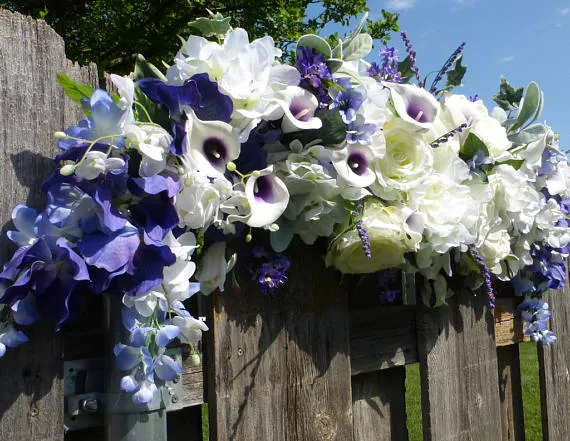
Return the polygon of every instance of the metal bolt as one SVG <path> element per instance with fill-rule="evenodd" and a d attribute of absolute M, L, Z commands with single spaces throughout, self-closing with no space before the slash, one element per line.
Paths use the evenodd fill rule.
<path fill-rule="evenodd" d="M 180 375 L 178 375 L 173 379 L 173 383 L 177 384 L 178 383 L 180 382 Z"/>
<path fill-rule="evenodd" d="M 238 356 L 242 356 L 244 352 L 242 348 L 238 348 L 237 352 Z"/>
<path fill-rule="evenodd" d="M 177 395 L 173 395 L 171 398 L 172 403 L 177 403 L 179 399 Z"/>
<path fill-rule="evenodd" d="M 94 413 L 98 411 L 99 409 L 99 404 L 97 400 L 98 399 L 90 398 L 86 398 L 88 399 L 83 399 L 79 401 L 79 408 L 83 411 L 89 413 Z"/>

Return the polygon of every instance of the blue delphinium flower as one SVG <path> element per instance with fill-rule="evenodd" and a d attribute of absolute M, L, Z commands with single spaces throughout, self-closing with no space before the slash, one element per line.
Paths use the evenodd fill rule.
<path fill-rule="evenodd" d="M 115 345 L 114 351 L 119 369 L 131 372 L 121 379 L 121 389 L 128 393 L 133 394 L 132 399 L 135 404 L 145 404 L 151 402 L 157 390 L 155 375 L 161 381 L 172 381 L 181 371 L 181 366 L 165 353 L 166 345 L 180 334 L 180 328 L 172 325 L 166 325 L 159 328 L 149 327 L 143 327 L 135 328 L 131 334 L 130 345 L 120 344 Z"/>
<path fill-rule="evenodd" d="M 349 78 L 339 78 L 336 82 L 341 89 L 339 90 L 335 89 L 331 90 L 332 102 L 329 107 L 331 109 L 338 108 L 345 124 L 348 124 L 356 120 L 356 113 L 363 103 L 365 98 L 365 94 L 363 88 L 353 87 Z"/>
<path fill-rule="evenodd" d="M 551 312 L 549 310 L 549 305 L 542 298 L 526 297 L 523 302 L 519 304 L 518 309 L 521 313 L 521 317 L 526 323 L 524 330 L 525 334 L 529 335 L 534 342 L 541 342 L 548 346 L 556 342 L 557 338 L 548 328 L 548 322 L 551 316 Z"/>

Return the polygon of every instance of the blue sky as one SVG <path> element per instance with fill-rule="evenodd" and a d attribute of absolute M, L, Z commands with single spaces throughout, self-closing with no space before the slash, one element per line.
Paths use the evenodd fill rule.
<path fill-rule="evenodd" d="M 570 0 L 550 0 L 544 1 L 524 0 L 367 0 L 371 18 L 379 17 L 382 8 L 400 13 L 400 29 L 406 31 L 417 53 L 417 63 L 423 75 L 438 69 L 461 42 L 466 41 L 463 64 L 469 66 L 462 86 L 454 91 L 468 96 L 477 93 L 490 110 L 495 105 L 490 97 L 497 92 L 501 73 L 515 86 L 525 86 L 531 81 L 535 81 L 544 92 L 545 104 L 541 119 L 546 122 L 561 135 L 561 149 L 570 150 L 570 54 Z M 390 44 L 399 49 L 401 58 L 405 58 L 405 49 L 398 35 L 394 35 Z"/>

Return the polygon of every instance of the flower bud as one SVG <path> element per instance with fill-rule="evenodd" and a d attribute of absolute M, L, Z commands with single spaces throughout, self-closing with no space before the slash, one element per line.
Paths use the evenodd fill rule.
<path fill-rule="evenodd" d="M 65 139 L 69 136 L 68 135 L 61 131 L 57 131 L 54 133 L 54 137 L 57 139 Z"/>
<path fill-rule="evenodd" d="M 75 170 L 76 165 L 74 164 L 67 164 L 60 169 L 60 174 L 63 176 L 69 176 L 73 174 Z"/>
<path fill-rule="evenodd" d="M 201 363 L 201 358 L 199 354 L 195 353 L 193 353 L 189 358 L 190 365 L 194 367 L 197 366 L 199 366 Z"/>

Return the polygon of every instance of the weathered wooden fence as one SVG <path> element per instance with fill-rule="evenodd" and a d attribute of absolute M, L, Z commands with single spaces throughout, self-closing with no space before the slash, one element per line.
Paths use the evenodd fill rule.
<path fill-rule="evenodd" d="M 199 304 L 211 330 L 205 336 L 203 366 L 193 367 L 184 359 L 182 376 L 168 406 L 168 441 L 202 441 L 201 403 L 208 402 L 210 441 L 358 441 L 407 440 L 405 401 L 405 364 L 420 363 L 424 441 L 464 441 L 524 440 L 524 429 L 518 344 L 523 339 L 515 298 L 499 298 L 494 312 L 488 309 L 485 298 L 460 291 L 445 308 L 429 309 L 422 306 L 378 306 L 376 302 L 353 301 L 333 271 L 325 269 L 318 251 L 301 245 L 292 250 L 291 278 L 286 287 L 278 296 L 267 296 L 256 290 L 244 269 L 237 268 L 236 283 Z M 52 134 L 81 118 L 80 112 L 57 85 L 55 72 L 62 71 L 76 79 L 96 85 L 96 66 L 79 67 L 65 59 L 63 41 L 44 23 L 2 10 L 0 14 L 0 141 L 2 154 L 0 204 L 3 233 L 10 228 L 10 209 L 18 202 L 41 206 L 40 183 L 53 170 L 49 159 L 56 149 Z M 101 358 L 103 354 L 101 303 L 95 298 L 77 323 L 56 336 L 47 324 L 32 327 L 30 343 L 8 352 L 0 362 L 0 441 L 86 441 L 103 439 L 102 414 L 92 405 L 76 410 L 77 396 L 97 396 L 102 383 Z M 558 337 L 557 345 L 539 350 L 543 437 L 544 441 L 569 441 L 570 433 L 570 293 L 568 289 L 547 295 L 553 310 L 550 326 Z M 0 258 L 5 263 L 13 249 L 2 234 Z"/>

